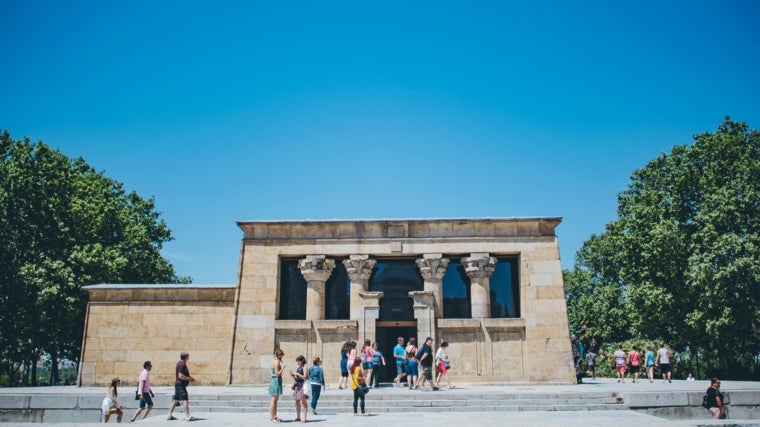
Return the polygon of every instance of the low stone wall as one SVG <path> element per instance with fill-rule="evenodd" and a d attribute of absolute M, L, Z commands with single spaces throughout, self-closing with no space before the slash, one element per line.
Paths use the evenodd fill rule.
<path fill-rule="evenodd" d="M 151 380 L 153 385 L 170 385 L 174 384 L 175 366 L 182 351 L 191 353 L 188 365 L 197 385 L 226 385 L 228 381 L 234 323 L 234 306 L 236 287 L 232 285 L 205 285 L 201 287 L 190 285 L 98 285 L 85 287 L 90 296 L 87 311 L 78 383 L 85 386 L 108 385 L 113 377 L 122 377 L 122 386 L 135 385 L 144 361 L 150 360 L 153 365 Z"/>
<path fill-rule="evenodd" d="M 682 391 L 676 391 L 667 393 L 644 392 L 640 393 L 623 393 L 625 404 L 632 410 L 667 419 L 696 419 L 709 417 L 708 410 L 701 406 L 704 392 Z M 749 390 L 745 391 L 737 391 L 723 392 L 729 418 L 736 419 L 755 419 L 760 418 L 760 391 Z"/>

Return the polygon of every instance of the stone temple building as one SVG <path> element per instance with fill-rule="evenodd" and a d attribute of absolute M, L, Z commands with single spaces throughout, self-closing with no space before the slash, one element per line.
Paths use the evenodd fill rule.
<path fill-rule="evenodd" d="M 392 353 L 397 337 L 435 338 L 434 347 L 447 340 L 453 381 L 463 383 L 575 383 L 563 280 L 555 229 L 561 218 L 537 218 L 261 221 L 238 222 L 243 234 L 237 285 L 97 285 L 84 287 L 90 293 L 79 376 L 81 385 L 104 385 L 114 376 L 130 378 L 138 374 L 145 359 L 153 361 L 152 382 L 158 385 L 172 384 L 175 364 L 181 351 L 189 351 L 191 372 L 201 385 L 267 384 L 274 348 L 283 348 L 288 366 L 294 366 L 297 355 L 322 357 L 327 382 L 338 384 L 340 348 L 346 340 L 377 342 L 385 355 L 386 367 L 380 370 L 381 381 L 391 381 L 396 374 Z"/>

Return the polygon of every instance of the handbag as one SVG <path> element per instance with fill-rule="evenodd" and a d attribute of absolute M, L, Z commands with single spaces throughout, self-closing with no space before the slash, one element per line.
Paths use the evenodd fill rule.
<path fill-rule="evenodd" d="M 135 400 L 140 400 L 139 397 L 139 391 L 137 390 L 135 390 Z"/>
<path fill-rule="evenodd" d="M 370 390 L 368 386 L 364 383 L 362 383 L 358 385 L 357 389 L 361 395 L 366 395 Z"/>

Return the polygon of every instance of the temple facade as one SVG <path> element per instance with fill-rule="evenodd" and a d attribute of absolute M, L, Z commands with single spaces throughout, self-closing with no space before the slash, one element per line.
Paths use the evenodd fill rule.
<path fill-rule="evenodd" d="M 282 347 L 291 366 L 298 355 L 322 357 L 326 378 L 337 383 L 339 376 L 340 347 L 348 340 L 377 342 L 385 356 L 386 366 L 379 371 L 381 381 L 391 381 L 396 374 L 392 351 L 398 337 L 433 338 L 435 347 L 447 340 L 453 380 L 462 383 L 575 383 L 559 249 L 555 229 L 561 218 L 489 218 L 485 219 L 430 219 L 299 221 L 245 221 L 237 223 L 243 232 L 238 283 L 230 286 L 136 285 L 99 285 L 86 287 L 90 294 L 80 373 L 80 384 L 104 384 L 111 376 L 132 374 L 144 360 L 154 360 L 152 376 L 156 384 L 170 381 L 180 351 L 190 351 L 193 374 L 203 384 L 268 384 L 273 350 Z M 119 322 L 119 315 L 137 328 L 108 328 Z M 157 371 L 155 361 L 172 368 L 165 377 Z"/>

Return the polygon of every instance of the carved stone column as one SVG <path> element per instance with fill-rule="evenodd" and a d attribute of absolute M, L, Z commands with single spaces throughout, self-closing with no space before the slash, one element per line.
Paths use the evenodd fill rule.
<path fill-rule="evenodd" d="M 304 278 L 307 282 L 306 315 L 306 320 L 324 320 L 325 316 L 325 283 L 329 278 L 335 266 L 335 261 L 328 259 L 323 255 L 309 255 L 298 262 L 298 266 Z"/>
<path fill-rule="evenodd" d="M 377 261 L 373 259 L 369 259 L 368 255 L 351 255 L 348 260 L 343 260 L 343 263 L 346 268 L 350 281 L 350 320 L 357 320 L 361 318 L 363 301 L 359 293 L 368 291 L 368 281 L 371 276 L 374 267 Z"/>
<path fill-rule="evenodd" d="M 449 259 L 442 257 L 442 254 L 424 254 L 422 259 L 416 259 L 415 261 L 423 278 L 425 291 L 433 292 L 435 300 L 434 305 L 434 313 L 437 318 L 442 316 L 443 312 L 442 298 L 443 294 L 442 284 L 442 280 L 445 274 Z"/>
<path fill-rule="evenodd" d="M 465 269 L 466 273 L 471 280 L 471 312 L 472 318 L 490 318 L 490 311 L 491 307 L 490 300 L 490 278 L 494 272 L 497 259 L 494 257 L 490 257 L 488 253 L 472 253 L 470 257 L 462 258 L 461 262 Z"/>
<path fill-rule="evenodd" d="M 434 308 L 435 300 L 434 293 L 429 291 L 412 291 L 408 293 L 413 300 L 413 304 L 414 316 L 417 321 L 417 326 L 418 346 L 421 347 L 426 337 L 430 336 L 435 339 L 435 321 Z"/>

